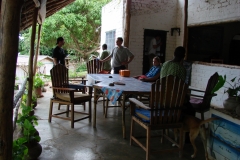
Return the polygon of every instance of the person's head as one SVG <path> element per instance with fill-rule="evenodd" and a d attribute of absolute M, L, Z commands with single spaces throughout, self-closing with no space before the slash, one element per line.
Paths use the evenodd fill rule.
<path fill-rule="evenodd" d="M 106 50 L 107 48 L 107 44 L 103 44 L 102 47 L 103 50 Z"/>
<path fill-rule="evenodd" d="M 153 59 L 153 66 L 159 66 L 161 62 L 160 58 L 157 56 L 156 55 Z"/>
<path fill-rule="evenodd" d="M 57 39 L 57 43 L 56 44 L 60 47 L 62 47 L 64 44 L 65 43 L 63 37 L 58 37 Z"/>
<path fill-rule="evenodd" d="M 179 61 L 179 62 L 183 60 L 185 56 L 185 48 L 181 46 L 180 46 L 176 48 L 174 52 L 174 56 L 175 60 Z"/>
<path fill-rule="evenodd" d="M 160 35 L 156 35 L 155 38 L 158 42 L 159 39 L 160 41 L 161 39 Z"/>
<path fill-rule="evenodd" d="M 123 38 L 122 37 L 118 37 L 116 41 L 116 45 L 120 47 L 121 46 L 123 42 Z"/>

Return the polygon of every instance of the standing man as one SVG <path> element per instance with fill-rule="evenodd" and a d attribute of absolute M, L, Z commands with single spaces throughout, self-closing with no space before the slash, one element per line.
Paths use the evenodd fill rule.
<path fill-rule="evenodd" d="M 153 54 L 155 56 L 160 56 L 160 49 L 161 43 L 161 39 L 159 35 L 156 35 L 152 40 L 151 38 L 150 47 L 149 45 L 149 50 L 148 54 L 150 55 Z"/>
<path fill-rule="evenodd" d="M 60 64 L 65 65 L 65 59 L 66 55 L 63 49 L 62 48 L 62 47 L 64 44 L 65 43 L 63 37 L 59 37 L 58 39 L 57 37 L 57 41 L 56 45 L 57 45 L 53 51 L 53 57 L 52 55 L 53 59 L 54 65 Z"/>
<path fill-rule="evenodd" d="M 94 55 L 92 55 L 92 57 L 96 58 L 100 58 L 98 59 L 102 60 L 109 56 L 110 54 L 108 50 L 107 52 L 107 44 L 103 44 L 102 47 L 103 52 L 102 50 L 102 52 L 98 57 Z M 111 66 L 110 61 L 108 61 L 103 64 L 104 66 L 103 65 L 103 70 L 107 71 L 111 71 Z"/>
<path fill-rule="evenodd" d="M 109 61 L 112 57 L 112 69 L 114 70 L 114 74 L 119 74 L 119 70 L 121 70 L 126 69 L 126 65 L 127 65 L 133 60 L 134 56 L 129 50 L 129 49 L 123 46 L 122 45 L 123 41 L 122 37 L 118 37 L 116 41 L 117 48 L 116 46 L 112 51 L 112 52 L 109 56 L 102 60 L 100 60 L 100 62 L 104 62 Z"/>
<path fill-rule="evenodd" d="M 151 65 L 154 57 L 157 56 L 161 57 L 160 56 L 160 53 L 161 39 L 159 35 L 156 35 L 155 37 L 151 39 L 148 52 L 149 65 L 150 63 L 149 67 L 153 66 Z"/>

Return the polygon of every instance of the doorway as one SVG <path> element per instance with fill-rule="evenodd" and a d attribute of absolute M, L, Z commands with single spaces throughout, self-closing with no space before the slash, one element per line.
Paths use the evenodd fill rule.
<path fill-rule="evenodd" d="M 167 31 L 159 30 L 145 29 L 144 32 L 144 39 L 143 56 L 143 64 L 142 74 L 146 74 L 152 66 L 152 60 L 154 56 L 158 55 L 160 57 L 161 61 L 161 63 L 163 63 L 165 62 L 165 58 L 166 42 Z M 156 55 L 152 54 L 149 53 L 151 46 L 151 40 L 155 38 L 157 36 L 161 37 L 160 38 L 159 43 L 161 42 L 160 49 L 159 48 L 156 52 Z"/>
<path fill-rule="evenodd" d="M 240 60 L 239 62 L 240 56 L 240 34 L 236 34 L 238 35 L 235 35 L 231 41 L 230 45 L 229 54 L 229 64 L 234 65 L 240 65 Z"/>

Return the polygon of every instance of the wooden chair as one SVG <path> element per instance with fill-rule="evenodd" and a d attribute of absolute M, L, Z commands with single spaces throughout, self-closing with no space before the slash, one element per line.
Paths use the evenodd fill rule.
<path fill-rule="evenodd" d="M 71 121 L 71 128 L 74 128 L 74 122 L 76 122 L 84 119 L 89 118 L 89 122 L 91 122 L 91 104 L 92 92 L 92 88 L 89 89 L 89 94 L 85 94 L 78 92 L 76 92 L 76 89 L 70 88 L 69 89 L 69 84 L 68 69 L 64 66 L 59 64 L 59 65 L 54 66 L 50 71 L 52 82 L 53 94 L 53 98 L 50 99 L 49 117 L 47 121 L 51 122 L 52 117 L 58 118 Z M 63 104 L 67 105 L 67 107 L 66 111 L 53 114 L 53 103 Z M 85 103 L 85 102 L 89 102 L 88 109 L 88 113 L 75 111 L 75 105 Z M 74 113 L 78 113 L 87 115 L 83 117 L 78 119 L 74 119 Z M 60 116 L 58 115 L 64 114 L 66 113 L 66 117 Z M 69 106 L 71 106 L 71 110 L 69 110 Z M 70 118 L 69 116 L 69 112 L 71 112 Z"/>
<path fill-rule="evenodd" d="M 99 74 L 97 73 L 106 74 L 110 74 L 111 71 L 107 71 L 103 69 L 104 63 L 99 62 L 99 60 L 97 59 L 91 59 L 93 60 L 89 60 L 87 63 L 87 73 L 90 74 Z"/>
<path fill-rule="evenodd" d="M 149 106 L 147 106 L 141 102 L 134 98 L 130 98 L 131 112 L 131 122 L 130 143 L 131 146 L 133 141 L 135 142 L 142 148 L 146 151 L 146 160 L 150 159 L 149 158 L 149 154 L 153 152 L 152 147 L 150 151 L 150 146 L 151 130 L 157 130 L 180 129 L 180 135 L 179 142 L 174 141 L 172 138 L 162 132 L 162 136 L 177 146 L 177 148 L 166 149 L 162 150 L 158 150 L 157 152 L 179 151 L 179 157 L 183 156 L 182 155 L 183 145 L 183 124 L 180 120 L 181 112 L 183 108 L 183 105 L 188 86 L 180 79 L 171 75 L 161 79 L 161 86 L 160 84 L 160 80 L 157 80 L 156 83 L 152 84 L 151 93 L 151 98 Z M 146 145 L 142 144 L 139 140 L 134 134 L 135 123 L 137 123 L 146 130 Z"/>
<path fill-rule="evenodd" d="M 211 94 L 211 92 L 217 83 L 218 81 L 218 76 L 219 76 L 217 72 L 213 74 L 208 81 L 205 92 L 201 90 L 190 88 L 188 88 L 192 91 L 195 91 L 196 93 L 197 94 L 190 94 L 190 102 L 195 110 L 197 112 L 201 114 L 201 119 L 204 120 L 204 113 L 210 110 L 210 104 L 213 96 L 216 96 L 216 94 Z M 198 94 L 197 93 L 203 93 L 204 95 L 202 96 Z"/>
<path fill-rule="evenodd" d="M 99 62 L 99 60 L 97 59 L 91 59 L 93 60 L 89 60 L 87 63 L 87 73 L 90 74 L 110 74 L 111 71 L 109 71 L 103 70 L 104 63 Z M 106 109 L 105 103 L 106 99 L 105 101 L 105 96 L 102 92 L 101 90 L 97 90 L 97 100 L 99 100 L 102 96 L 103 106 L 103 113 L 105 116 L 105 107 Z"/>

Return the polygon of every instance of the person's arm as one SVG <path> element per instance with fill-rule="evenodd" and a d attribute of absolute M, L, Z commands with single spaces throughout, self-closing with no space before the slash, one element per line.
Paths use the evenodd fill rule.
<path fill-rule="evenodd" d="M 138 76 L 134 76 L 132 77 L 137 79 L 142 75 L 136 75 Z"/>
<path fill-rule="evenodd" d="M 126 65 L 130 63 L 134 58 L 134 55 L 130 56 L 131 57 L 127 60 L 129 61 L 125 61 L 120 64 L 125 65 Z"/>
<path fill-rule="evenodd" d="M 59 64 L 57 62 L 57 58 L 53 58 L 53 62 L 55 66 L 56 65 Z"/>
<path fill-rule="evenodd" d="M 158 74 L 153 77 L 149 78 L 144 78 L 140 79 L 141 81 L 148 82 L 155 82 L 160 76 L 160 71 Z"/>
<path fill-rule="evenodd" d="M 161 46 L 162 42 L 161 44 L 161 40 L 160 42 L 154 45 L 153 46 L 154 49 L 159 48 L 157 47 Z"/>
<path fill-rule="evenodd" d="M 94 58 L 97 58 L 99 56 L 94 55 L 90 55 Z"/>
<path fill-rule="evenodd" d="M 110 55 L 104 59 L 103 60 L 99 59 L 99 61 L 103 63 L 104 62 L 109 61 L 111 59 L 111 55 Z"/>
<path fill-rule="evenodd" d="M 57 53 L 57 49 L 56 47 L 53 51 L 53 55 L 52 56 L 54 65 L 57 65 L 58 63 L 57 59 L 58 51 Z"/>

